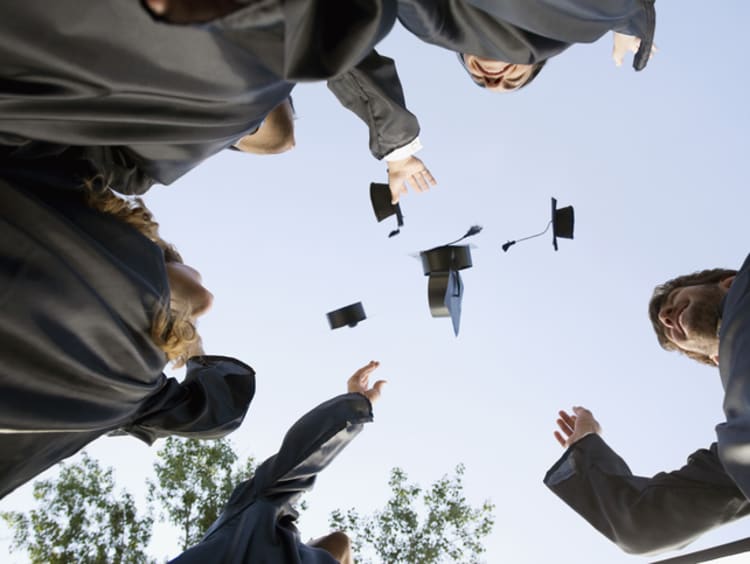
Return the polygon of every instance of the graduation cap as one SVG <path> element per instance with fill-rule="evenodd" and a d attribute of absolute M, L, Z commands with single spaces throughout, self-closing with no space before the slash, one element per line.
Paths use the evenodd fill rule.
<path fill-rule="evenodd" d="M 392 237 L 400 233 L 400 227 L 404 226 L 403 217 L 399 203 L 392 204 L 392 195 L 388 184 L 378 183 L 370 183 L 370 197 L 372 205 L 377 221 L 381 222 L 391 216 L 396 214 L 397 224 L 397 228 L 389 233 L 388 238 Z"/>
<path fill-rule="evenodd" d="M 365 320 L 366 317 L 363 306 L 361 302 L 357 302 L 344 307 L 327 313 L 328 322 L 332 330 L 345 326 L 354 327 L 361 321 Z"/>
<path fill-rule="evenodd" d="M 424 276 L 428 276 L 428 299 L 431 315 L 435 317 L 451 317 L 454 333 L 457 337 L 459 331 L 463 285 L 459 271 L 472 267 L 471 249 L 469 245 L 455 245 L 460 241 L 481 232 L 481 226 L 475 225 L 468 230 L 464 236 L 451 243 L 420 252 Z"/>
<path fill-rule="evenodd" d="M 449 272 L 431 274 L 428 280 L 428 297 L 430 309 L 432 317 L 451 317 L 455 337 L 458 336 L 460 322 L 461 308 L 461 303 L 463 295 L 463 286 L 459 272 L 454 270 L 447 271 Z"/>
<path fill-rule="evenodd" d="M 446 273 L 444 272 L 463 270 L 472 266 L 471 254 L 469 245 L 447 245 L 420 252 L 423 270 L 424 275 L 428 276 L 434 273 Z"/>
<path fill-rule="evenodd" d="M 512 246 L 519 242 L 532 238 L 539 237 L 548 231 L 550 226 L 552 226 L 553 232 L 553 246 L 555 251 L 558 251 L 557 237 L 564 238 L 573 239 L 574 225 L 574 209 L 571 205 L 558 209 L 556 199 L 552 196 L 551 201 L 552 217 L 550 221 L 542 232 L 516 240 L 509 241 L 502 245 L 502 249 L 505 253 Z"/>

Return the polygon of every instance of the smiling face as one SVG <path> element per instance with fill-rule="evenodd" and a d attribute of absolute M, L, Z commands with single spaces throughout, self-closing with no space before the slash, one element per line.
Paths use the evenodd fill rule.
<path fill-rule="evenodd" d="M 489 90 L 496 92 L 509 92 L 521 88 L 533 78 L 538 67 L 532 64 L 515 64 L 489 59 L 467 54 L 463 54 L 461 58 L 465 67 L 475 83 Z"/>
<path fill-rule="evenodd" d="M 708 357 L 714 364 L 718 364 L 718 349 L 719 345 L 718 332 L 721 315 L 721 303 L 734 277 L 724 279 L 718 283 L 678 287 L 669 292 L 658 311 L 657 317 L 663 334 L 667 341 L 676 348 L 687 353 L 694 353 Z"/>

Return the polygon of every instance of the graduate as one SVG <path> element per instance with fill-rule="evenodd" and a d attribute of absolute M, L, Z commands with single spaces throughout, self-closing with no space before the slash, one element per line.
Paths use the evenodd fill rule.
<path fill-rule="evenodd" d="M 527 86 L 537 77 L 549 59 L 560 54 L 575 43 L 591 43 L 610 31 L 614 32 L 613 59 L 619 65 L 627 51 L 638 52 L 642 42 L 645 54 L 637 53 L 635 63 L 639 69 L 644 67 L 652 51 L 655 18 L 652 0 L 593 0 L 515 1 L 452 0 L 437 2 L 430 0 L 398 0 L 398 21 L 409 31 L 423 41 L 455 52 L 474 84 L 493 92 L 511 92 Z M 435 181 L 422 161 L 413 155 L 421 148 L 418 120 L 406 107 L 403 91 L 393 62 L 373 52 L 353 69 L 330 80 L 328 86 L 342 103 L 360 117 L 368 126 L 371 152 L 387 161 L 392 200 L 394 205 L 410 184 L 418 193 L 427 190 Z"/>
<path fill-rule="evenodd" d="M 319 405 L 298 420 L 288 431 L 277 454 L 269 458 L 258 467 L 254 475 L 235 488 L 221 514 L 208 530 L 201 542 L 171 561 L 176 564 L 221 562 L 225 564 L 284 563 L 349 564 L 353 562 L 346 534 L 336 532 L 319 538 L 307 544 L 303 542 L 295 524 L 298 514 L 294 506 L 303 493 L 312 489 L 317 476 L 361 431 L 364 424 L 373 420 L 372 406 L 380 396 L 385 381 L 380 380 L 369 386 L 369 377 L 380 363 L 372 361 L 354 373 L 347 382 L 347 393 L 333 398 Z"/>
<path fill-rule="evenodd" d="M 554 436 L 567 451 L 545 476 L 546 485 L 573 509 L 624 550 L 639 553 L 659 551 L 681 547 L 704 532 L 750 513 L 750 405 L 750 298 L 750 259 L 748 255 L 739 270 L 724 268 L 707 269 L 673 278 L 656 287 L 649 303 L 649 317 L 659 343 L 665 350 L 676 351 L 695 361 L 717 369 L 724 392 L 725 421 L 716 426 L 717 442 L 690 455 L 686 465 L 676 471 L 659 473 L 651 478 L 633 475 L 625 462 L 600 437 L 600 427 L 590 411 L 578 406 L 571 415 L 561 410 L 557 423 L 561 430 Z"/>
<path fill-rule="evenodd" d="M 258 130 L 265 117 L 286 100 L 297 80 L 327 79 L 356 65 L 391 28 L 395 20 L 395 0 L 360 1 L 344 12 L 322 0 L 302 0 L 242 4 L 239 11 L 201 26 L 179 25 L 155 18 L 139 0 L 67 0 L 51 3 L 44 0 L 32 0 L 22 3 L 2 3 L 0 12 L 0 144 L 21 147 L 33 140 L 64 146 L 88 147 L 100 152 L 95 161 L 109 174 L 118 169 L 125 173 L 114 177 L 111 187 L 125 194 L 143 194 L 154 182 L 169 184 L 210 156 Z"/>
<path fill-rule="evenodd" d="M 112 192 L 85 153 L 51 147 L 49 157 L 38 143 L 33 154 L 18 155 L 18 148 L 0 147 L 0 386 L 0 498 L 107 432 L 129 433 L 150 444 L 157 438 L 173 434 L 199 438 L 219 438 L 240 426 L 255 390 L 254 370 L 236 359 L 204 355 L 196 326 L 197 319 L 211 306 L 212 295 L 202 286 L 199 273 L 183 263 L 178 251 L 159 236 L 158 225 L 140 200 L 127 201 Z M 170 360 L 176 365 L 186 364 L 187 374 L 182 383 L 162 373 Z"/>

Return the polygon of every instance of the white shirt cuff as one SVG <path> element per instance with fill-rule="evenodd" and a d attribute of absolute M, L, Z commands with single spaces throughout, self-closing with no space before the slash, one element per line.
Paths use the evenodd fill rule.
<path fill-rule="evenodd" d="M 406 145 L 394 150 L 387 154 L 384 158 L 385 161 L 393 161 L 406 159 L 423 148 L 418 136 L 416 138 Z"/>

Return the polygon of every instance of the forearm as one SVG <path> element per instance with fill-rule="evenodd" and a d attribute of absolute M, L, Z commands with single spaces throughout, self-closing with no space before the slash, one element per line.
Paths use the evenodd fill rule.
<path fill-rule="evenodd" d="M 419 124 L 417 118 L 407 109 L 401 85 L 393 60 L 381 56 L 374 51 L 355 68 L 328 81 L 329 88 L 344 106 L 357 115 L 368 126 L 371 152 L 379 160 L 396 150 L 407 146 L 415 140 L 419 133 Z M 399 158 L 409 157 L 412 152 Z"/>
<path fill-rule="evenodd" d="M 697 451 L 679 471 L 658 474 L 650 478 L 633 475 L 623 460 L 597 435 L 589 435 L 572 446 L 545 476 L 545 484 L 566 503 L 599 531 L 625 551 L 638 554 L 663 551 L 683 546 L 710 529 L 748 514 L 750 505 L 723 470 L 714 449 Z"/>

